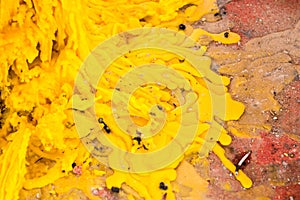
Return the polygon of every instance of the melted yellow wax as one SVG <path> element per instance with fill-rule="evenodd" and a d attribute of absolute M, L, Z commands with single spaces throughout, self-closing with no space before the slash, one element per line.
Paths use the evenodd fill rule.
<path fill-rule="evenodd" d="M 205 138 L 211 125 L 205 122 L 210 120 L 212 111 L 210 93 L 201 76 L 190 64 L 175 57 L 171 53 L 163 52 L 159 52 L 159 50 L 139 50 L 130 53 L 118 59 L 108 68 L 97 86 L 102 88 L 96 93 L 96 108 L 98 116 L 104 117 L 110 126 L 113 134 L 108 135 L 109 139 L 118 146 L 130 152 L 141 153 L 149 153 L 160 149 L 170 142 L 175 136 L 180 125 L 180 117 L 181 107 L 173 106 L 179 103 L 168 88 L 170 85 L 175 88 L 180 85 L 180 79 L 177 80 L 173 77 L 165 81 L 167 85 L 153 84 L 144 85 L 133 92 L 129 102 L 129 112 L 132 120 L 139 125 L 146 125 L 151 119 L 149 112 L 153 105 L 162 105 L 167 114 L 166 123 L 159 133 L 152 137 L 143 139 L 140 144 L 132 139 L 135 135 L 131 137 L 118 127 L 109 111 L 110 105 L 110 101 L 113 91 L 109 88 L 114 88 L 118 81 L 128 70 L 132 70 L 134 67 L 149 63 L 160 63 L 175 69 L 186 78 L 189 80 L 191 85 L 199 97 L 198 105 L 201 111 L 199 118 L 199 125 L 197 131 L 197 135 L 193 143 L 186 153 L 188 155 L 198 151 L 205 142 Z M 174 180 L 168 173 L 172 171 L 166 170 L 164 171 L 152 172 L 149 174 L 137 174 L 120 172 L 116 171 L 112 176 L 107 179 L 107 183 L 109 187 L 115 186 L 119 187 L 125 183 L 139 191 L 141 196 L 147 199 L 155 199 L 157 194 L 161 195 L 161 192 L 157 186 L 160 179 L 169 182 Z M 242 104 L 231 99 L 230 94 L 225 94 L 227 111 L 223 119 L 225 121 L 238 119 L 243 112 L 244 108 Z M 234 166 L 224 155 L 224 151 L 220 146 L 216 146 L 212 149 L 220 158 L 224 165 L 234 172 Z M 231 138 L 223 127 L 217 126 L 212 134 L 222 131 L 219 140 L 222 145 L 229 145 L 231 142 Z M 242 172 L 237 177 L 244 187 L 249 188 L 252 184 L 251 180 Z M 175 169 L 183 158 L 181 158 L 165 169 Z M 153 180 L 154 185 L 149 185 L 137 184 L 147 180 Z M 228 85 L 228 78 L 222 77 L 224 85 Z M 124 123 L 130 124 L 130 121 L 123 120 Z M 169 195 L 168 199 L 173 199 L 173 195 Z M 144 144 L 148 149 L 141 148 Z M 109 83 L 106 82 L 108 77 L 109 77 Z M 161 173 L 165 174 L 162 179 Z M 206 63 L 209 65 L 204 67 L 209 67 L 210 63 Z M 104 85 L 109 87 L 105 89 Z M 131 61 L 124 61 L 127 59 Z"/>
<path fill-rule="evenodd" d="M 177 30 L 180 23 L 187 24 L 187 30 L 182 31 L 197 41 L 203 35 L 209 36 L 212 40 L 226 44 L 237 43 L 240 37 L 230 31 L 228 38 L 224 37 L 224 33 L 212 34 L 200 29 L 193 29 L 190 25 L 204 15 L 219 11 L 214 1 L 183 0 L 179 1 L 171 0 L 151 1 L 141 0 L 123 0 L 101 1 L 91 0 L 75 1 L 71 0 L 23 1 L 2 0 L 0 4 L 0 71 L 1 106 L 0 155 L 0 199 L 18 199 L 33 198 L 39 190 L 46 189 L 42 194 L 41 199 L 61 199 L 73 188 L 80 190 L 90 199 L 99 199 L 92 195 L 91 187 L 107 186 L 109 189 L 113 186 L 121 187 L 125 183 L 136 191 L 138 195 L 147 199 L 160 199 L 163 193 L 156 185 L 162 181 L 169 185 L 167 199 L 175 199 L 171 182 L 176 179 L 176 169 L 185 156 L 182 156 L 165 168 L 151 173 L 135 174 L 116 171 L 112 174 L 94 159 L 82 144 L 75 129 L 72 112 L 72 101 L 81 101 L 76 96 L 72 96 L 74 79 L 84 59 L 99 43 L 122 31 L 144 27 L 160 27 Z M 165 108 L 168 123 L 162 128 L 160 133 L 151 138 L 143 139 L 142 143 L 150 150 L 141 149 L 139 144 L 117 127 L 113 119 L 109 102 L 113 87 L 122 74 L 128 70 L 130 65 L 137 66 L 146 63 L 154 63 L 163 64 L 177 71 L 188 80 L 192 87 L 202 100 L 197 103 L 201 111 L 197 135 L 186 154 L 197 152 L 206 144 L 212 148 L 218 140 L 223 145 L 230 144 L 231 139 L 225 130 L 217 127 L 221 132 L 221 137 L 207 144 L 209 124 L 206 120 L 211 119 L 211 109 L 210 94 L 204 77 L 200 76 L 188 62 L 182 62 L 182 58 L 172 54 L 155 50 L 141 50 L 132 52 L 114 62 L 100 81 L 95 98 L 97 115 L 103 117 L 112 130 L 108 137 L 113 143 L 130 152 L 147 153 L 161 148 L 172 140 L 179 125 L 181 109 L 177 100 L 168 88 L 156 84 L 146 85 L 136 90 L 130 99 L 129 111 L 134 122 L 143 126 L 150 120 L 148 112 L 152 105 L 159 103 Z M 237 120 L 244 111 L 243 105 L 231 99 L 227 92 L 226 99 L 227 116 L 220 116 L 221 121 Z M 213 149 L 228 169 L 233 170 L 233 164 L 225 158 L 222 147 L 217 145 Z M 212 87 L 212 91 L 217 93 L 221 90 L 226 93 L 229 79 L 222 76 L 223 85 Z M 251 187 L 251 181 L 241 172 L 237 178 L 244 187 Z M 83 173 L 78 177 L 72 173 L 72 162 L 82 165 Z M 204 62 L 203 66 L 209 69 L 211 62 Z M 186 9 L 181 8 L 189 4 L 193 6 Z M 176 82 L 168 86 L 177 87 Z M 204 54 L 206 48 L 201 46 Z"/>

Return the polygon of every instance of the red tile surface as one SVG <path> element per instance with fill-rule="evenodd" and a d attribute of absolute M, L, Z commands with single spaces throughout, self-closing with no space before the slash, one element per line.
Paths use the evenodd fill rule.
<path fill-rule="evenodd" d="M 250 38 L 263 36 L 271 33 L 281 31 L 292 28 L 295 24 L 300 18 L 300 0 L 234 0 L 229 3 L 225 6 L 227 13 L 228 18 L 234 23 L 233 29 L 232 30 L 240 34 L 242 39 L 241 43 L 244 43 L 250 39 Z"/>
<path fill-rule="evenodd" d="M 294 134 L 299 137 L 300 137 L 300 82 L 299 80 L 295 80 L 284 88 L 283 91 L 279 94 L 277 98 L 280 104 L 282 105 L 281 110 L 282 110 L 279 114 L 278 119 L 274 124 L 274 126 L 278 129 L 282 131 L 290 134 Z"/>
<path fill-rule="evenodd" d="M 274 112 L 271 118 L 268 122 L 271 127 L 271 131 L 261 130 L 257 137 L 249 138 L 237 137 L 233 136 L 233 140 L 231 145 L 225 148 L 227 157 L 231 160 L 234 161 L 238 155 L 249 150 L 252 150 L 250 163 L 244 168 L 244 172 L 253 180 L 253 187 L 247 190 L 243 189 L 235 179 L 231 173 L 223 167 L 219 160 L 213 155 L 209 155 L 210 167 L 210 195 L 211 199 L 255 199 L 261 197 L 267 197 L 273 200 L 295 200 L 300 199 L 300 92 L 299 69 L 293 81 L 287 83 L 281 91 L 278 91 L 273 94 L 276 100 L 280 103 L 281 107 L 280 111 Z M 251 39 L 264 36 L 294 28 L 296 23 L 300 21 L 300 0 L 239 0 L 227 1 L 219 1 L 226 11 L 226 15 L 223 15 L 224 24 L 228 26 L 231 30 L 241 35 L 241 46 L 232 45 L 233 49 L 244 49 L 244 44 Z M 298 50 L 293 50 L 293 53 L 287 52 L 291 59 L 288 63 L 299 66 L 300 62 Z M 284 61 L 281 63 L 274 61 L 274 65 L 269 61 L 271 67 L 278 64 L 283 66 Z M 225 184 L 230 185 L 230 189 L 223 188 Z M 256 70 L 260 70 L 260 65 L 258 65 Z"/>

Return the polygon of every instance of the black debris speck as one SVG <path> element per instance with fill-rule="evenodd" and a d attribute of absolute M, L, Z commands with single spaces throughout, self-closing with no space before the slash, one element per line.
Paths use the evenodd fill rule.
<path fill-rule="evenodd" d="M 229 32 L 225 32 L 224 35 L 225 38 L 228 38 L 229 36 Z"/>
<path fill-rule="evenodd" d="M 119 193 L 120 189 L 121 188 L 116 187 L 112 187 L 111 190 L 112 192 Z"/>
<path fill-rule="evenodd" d="M 141 137 L 134 137 L 133 140 L 136 140 L 140 146 L 142 140 Z"/>
<path fill-rule="evenodd" d="M 180 24 L 179 27 L 180 30 L 185 30 L 186 28 L 187 27 L 183 24 Z"/>
<path fill-rule="evenodd" d="M 168 186 L 163 183 L 165 182 L 160 182 L 159 187 L 161 190 L 167 190 L 168 188 Z"/>

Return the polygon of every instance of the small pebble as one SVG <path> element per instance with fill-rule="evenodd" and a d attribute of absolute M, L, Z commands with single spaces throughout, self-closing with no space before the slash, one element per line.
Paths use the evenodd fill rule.
<path fill-rule="evenodd" d="M 82 173 L 82 166 L 78 166 L 78 165 L 73 168 L 73 173 L 77 175 L 81 175 Z"/>
<path fill-rule="evenodd" d="M 41 194 L 39 193 L 37 193 L 36 196 L 37 199 L 40 199 L 41 198 Z"/>
<path fill-rule="evenodd" d="M 296 157 L 295 156 L 295 154 L 293 153 L 289 153 L 289 157 L 292 158 Z"/>

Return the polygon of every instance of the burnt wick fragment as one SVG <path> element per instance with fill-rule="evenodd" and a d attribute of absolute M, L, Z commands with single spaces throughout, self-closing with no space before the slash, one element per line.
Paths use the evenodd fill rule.
<path fill-rule="evenodd" d="M 43 158 L 44 157 L 40 157 L 39 159 L 34 162 L 36 163 L 42 160 Z"/>
<path fill-rule="evenodd" d="M 168 188 L 168 186 L 163 183 L 165 182 L 160 182 L 159 187 L 161 190 L 167 190 Z"/>
<path fill-rule="evenodd" d="M 144 148 L 142 149 L 146 150 L 149 150 L 144 144 L 143 145 L 137 148 L 138 149 Z"/>
<path fill-rule="evenodd" d="M 111 130 L 104 121 L 103 118 L 99 118 L 98 121 L 99 123 L 104 125 L 103 129 L 107 132 L 105 133 L 109 133 L 108 134 L 112 131 Z"/>
<path fill-rule="evenodd" d="M 105 124 L 104 129 L 107 133 L 110 133 L 111 131 L 111 129 L 106 125 Z"/>
<path fill-rule="evenodd" d="M 162 200 L 166 200 L 167 198 L 167 193 L 164 193 L 162 197 Z"/>
<path fill-rule="evenodd" d="M 142 140 L 141 137 L 137 136 L 138 137 L 134 137 L 133 140 L 135 140 L 139 143 L 137 144 L 140 145 Z"/>
<path fill-rule="evenodd" d="M 144 145 L 143 143 L 143 148 L 146 150 L 150 150 Z"/>
<path fill-rule="evenodd" d="M 163 107 L 159 105 L 157 105 L 157 107 L 161 112 L 163 109 Z"/>
<path fill-rule="evenodd" d="M 241 168 L 244 163 L 245 165 L 246 160 L 249 159 L 252 152 L 251 150 L 247 152 L 235 166 L 236 167 L 235 171 L 235 175 L 238 175 L 239 172 L 238 172 L 240 168 Z"/>
<path fill-rule="evenodd" d="M 104 123 L 105 125 L 103 118 L 99 118 L 98 121 L 100 123 Z"/>
<path fill-rule="evenodd" d="M 157 115 L 153 112 L 149 112 L 149 113 L 151 116 L 155 116 Z"/>

